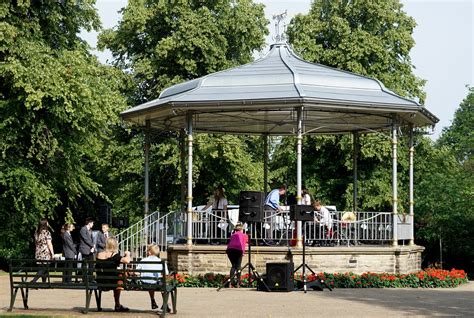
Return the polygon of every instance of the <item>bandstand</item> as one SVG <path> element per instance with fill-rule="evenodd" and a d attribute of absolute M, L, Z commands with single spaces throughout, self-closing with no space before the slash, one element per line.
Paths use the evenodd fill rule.
<path fill-rule="evenodd" d="M 144 128 L 146 136 L 145 157 L 145 219 L 135 226 L 119 235 L 123 249 L 129 249 L 136 236 L 143 235 L 145 241 L 150 241 L 150 232 L 158 232 L 172 223 L 174 230 L 155 236 L 154 241 L 159 241 L 167 249 L 169 262 L 180 272 L 199 273 L 228 271 L 224 246 L 212 246 L 195 242 L 214 238 L 212 232 L 202 230 L 216 227 L 217 223 L 222 221 L 218 213 L 196 213 L 193 209 L 193 135 L 199 133 L 257 135 L 263 137 L 265 147 L 263 191 L 267 192 L 268 136 L 295 136 L 297 157 L 297 201 L 301 204 L 302 178 L 302 145 L 306 135 L 352 134 L 353 138 L 354 191 L 352 212 L 356 214 L 356 220 L 340 221 L 336 217 L 335 228 L 339 234 L 337 238 L 331 237 L 320 231 L 312 239 L 326 243 L 307 249 L 308 261 L 317 271 L 388 272 L 397 273 L 414 271 L 420 268 L 423 248 L 414 243 L 413 156 L 413 133 L 415 129 L 434 126 L 439 120 L 424 107 L 416 102 L 402 97 L 389 90 L 378 80 L 322 65 L 308 62 L 296 55 L 287 43 L 274 43 L 264 57 L 251 63 L 172 86 L 164 90 L 159 98 L 124 111 L 121 115 L 124 120 Z M 149 186 L 148 181 L 149 135 L 152 130 L 169 131 L 184 131 L 187 138 L 187 178 L 186 211 L 170 214 L 155 214 L 149 212 Z M 392 212 L 366 212 L 357 210 L 357 153 L 359 134 L 389 132 L 392 145 Z M 398 214 L 397 161 L 398 131 L 402 127 L 409 131 L 409 213 L 405 215 Z M 263 268 L 266 261 L 283 259 L 288 254 L 288 246 L 258 246 L 256 260 L 257 268 Z M 271 230 L 261 232 L 272 237 L 282 232 L 282 227 L 288 226 L 284 213 L 266 222 Z M 301 223 L 294 224 L 296 235 L 296 245 L 290 248 L 294 257 L 300 257 L 303 240 Z M 174 236 L 170 242 L 166 234 Z M 374 243 L 378 244 L 360 244 L 360 242 Z"/>

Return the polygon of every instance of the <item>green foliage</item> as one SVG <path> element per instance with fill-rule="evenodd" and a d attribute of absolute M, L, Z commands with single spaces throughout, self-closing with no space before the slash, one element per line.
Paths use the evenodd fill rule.
<path fill-rule="evenodd" d="M 213 189 L 220 183 L 224 186 L 228 200 L 232 203 L 237 204 L 240 191 L 243 189 L 252 189 L 261 190 L 263 186 L 263 166 L 261 162 L 261 157 L 257 158 L 249 149 L 247 142 L 252 144 L 261 142 L 257 138 L 247 137 L 240 137 L 228 135 L 199 135 L 197 139 L 196 156 L 196 160 L 195 191 L 200 195 L 206 192 L 212 194 Z M 196 203 L 200 203 L 205 204 L 205 197 L 202 196 Z"/>
<path fill-rule="evenodd" d="M 468 127 L 474 127 L 472 101 L 473 93 L 471 88 L 468 95 L 457 110 L 451 127 L 445 130 L 435 145 L 426 140 L 417 146 L 415 159 L 416 175 L 415 182 L 417 186 L 415 193 L 416 211 L 415 215 L 418 226 L 417 237 L 420 243 L 426 246 L 428 253 L 428 260 L 432 262 L 440 259 L 439 244 L 441 240 L 444 261 L 451 265 L 467 269 L 471 274 L 474 270 L 474 237 L 473 233 L 474 225 L 474 180 L 472 176 L 472 133 Z"/>
<path fill-rule="evenodd" d="M 337 0 L 322 0 L 313 2 L 309 14 L 298 14 L 291 22 L 288 28 L 289 39 L 295 48 L 306 60 L 320 63 L 375 78 L 379 80 L 386 86 L 398 94 L 412 98 L 419 98 L 422 104 L 425 97 L 422 87 L 425 81 L 418 78 L 412 73 L 412 66 L 409 53 L 415 43 L 412 37 L 412 32 L 416 25 L 416 21 L 402 10 L 402 5 L 399 0 L 374 1 L 370 0 L 353 1 Z"/>
<path fill-rule="evenodd" d="M 49 3 L 21 1 L 8 4 L 0 4 L 1 29 L 0 46 L 0 145 L 0 214 L 2 218 L 0 245 L 3 255 L 17 254 L 32 241 L 17 242 L 17 238 L 31 232 L 41 216 L 56 220 L 57 225 L 63 223 L 65 214 L 85 208 L 84 202 L 91 204 L 96 197 L 101 196 L 100 186 L 95 177 L 95 168 L 104 149 L 104 142 L 109 138 L 110 126 L 117 123 L 117 113 L 125 108 L 124 100 L 119 92 L 123 82 L 121 72 L 99 64 L 96 58 L 89 54 L 85 45 L 76 35 L 81 28 L 89 29 L 98 27 L 97 15 L 92 6 L 92 1 Z"/>
<path fill-rule="evenodd" d="M 332 274 L 328 273 L 311 274 L 306 277 L 309 282 L 319 279 L 324 280 L 331 288 L 452 288 L 468 282 L 466 273 L 462 270 L 453 269 L 449 271 L 436 269 L 426 269 L 428 270 L 407 274 L 369 273 L 358 274 L 350 273 L 336 273 Z M 220 274 L 206 273 L 208 274 L 195 276 L 183 274 L 177 274 L 178 287 L 201 287 L 219 288 L 230 276 Z M 248 273 L 241 275 L 240 286 L 246 288 L 252 288 L 256 287 L 256 281 L 251 279 Z M 302 284 L 303 279 L 302 274 L 295 274 L 295 281 Z"/>
<path fill-rule="evenodd" d="M 390 89 L 403 96 L 425 100 L 422 88 L 424 81 L 413 75 L 409 53 L 414 44 L 412 32 L 416 22 L 402 11 L 402 5 L 397 0 L 383 1 L 334 1 L 325 0 L 313 2 L 309 14 L 298 14 L 291 22 L 288 28 L 289 39 L 295 49 L 305 59 L 378 79 Z M 340 209 L 352 209 L 352 193 L 353 189 L 352 172 L 352 138 L 348 136 L 319 136 L 315 137 L 305 137 L 303 149 L 303 180 L 312 195 L 326 203 L 334 204 Z M 358 208 L 362 210 L 379 211 L 390 211 L 392 203 L 391 146 L 389 132 L 385 134 L 369 134 L 360 136 L 360 152 L 358 160 Z M 285 138 L 277 148 L 285 147 L 284 151 L 277 149 L 275 159 L 270 163 L 278 178 L 288 175 L 290 179 L 289 184 L 295 184 L 297 180 L 292 180 L 296 163 L 293 138 Z M 408 164 L 406 147 L 407 139 L 402 137 L 398 155 L 399 185 L 407 184 L 407 172 Z M 406 188 L 399 186 L 400 212 L 405 212 L 408 205 Z"/>
<path fill-rule="evenodd" d="M 111 49 L 114 59 L 114 64 L 123 70 L 130 70 L 134 79 L 139 87 L 134 96 L 137 102 L 157 98 L 160 92 L 168 86 L 251 61 L 253 51 L 261 49 L 264 44 L 264 36 L 268 33 L 266 26 L 268 21 L 264 18 L 263 5 L 253 3 L 249 0 L 223 1 L 208 0 L 176 1 L 152 0 L 141 0 L 139 1 L 130 1 L 127 7 L 122 10 L 123 16 L 117 28 L 105 30 L 99 37 L 99 47 Z"/>
<path fill-rule="evenodd" d="M 113 64 L 131 76 L 135 87 L 126 93 L 132 105 L 156 98 L 163 89 L 171 85 L 251 61 L 253 51 L 263 48 L 267 21 L 264 17 L 263 6 L 248 0 L 230 1 L 172 1 L 144 0 L 129 2 L 117 27 L 100 33 L 99 47 L 111 49 L 114 59 Z M 260 142 L 254 142 L 255 138 L 199 135 L 196 139 L 194 151 L 194 203 L 198 204 L 206 202 L 205 193 L 219 183 L 223 183 L 228 191 L 229 199 L 235 200 L 237 190 L 256 186 L 262 173 L 253 154 L 256 149 L 261 149 Z M 108 174 L 102 176 L 104 191 L 111 200 L 115 214 L 143 215 L 143 135 L 136 131 L 128 133 L 116 129 L 107 154 L 108 162 L 103 168 Z M 165 132 L 152 132 L 152 146 L 150 152 L 150 210 L 169 211 L 179 209 L 182 177 L 180 151 L 181 142 L 176 134 Z"/>
<path fill-rule="evenodd" d="M 453 151 L 456 158 L 461 163 L 472 173 L 474 173 L 474 160 L 473 156 L 474 150 L 474 87 L 468 87 L 468 94 L 455 112 L 454 119 L 451 126 L 443 129 L 443 133 L 438 142 L 439 145 L 446 145 Z"/>

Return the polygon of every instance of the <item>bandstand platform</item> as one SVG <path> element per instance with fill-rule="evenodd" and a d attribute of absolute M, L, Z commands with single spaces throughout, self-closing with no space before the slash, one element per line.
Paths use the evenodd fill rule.
<path fill-rule="evenodd" d="M 408 246 L 358 245 L 360 246 L 306 247 L 306 262 L 315 272 L 342 273 L 350 272 L 360 274 L 368 272 L 398 274 L 405 274 L 421 270 L 421 257 L 424 247 L 415 245 Z M 169 246 L 166 256 L 171 267 L 180 273 L 193 274 L 218 273 L 227 274 L 231 266 L 225 251 L 225 245 L 195 245 L 175 244 Z M 259 272 L 265 272 L 266 262 L 278 262 L 289 261 L 288 251 L 292 252 L 293 262 L 297 265 L 302 263 L 302 248 L 278 246 L 252 246 L 252 262 Z M 248 255 L 244 255 L 243 264 L 247 261 Z"/>

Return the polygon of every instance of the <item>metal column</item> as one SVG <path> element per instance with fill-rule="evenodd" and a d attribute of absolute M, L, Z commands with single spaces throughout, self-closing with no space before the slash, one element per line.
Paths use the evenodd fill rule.
<path fill-rule="evenodd" d="M 263 190 L 266 197 L 268 190 L 268 134 L 264 134 L 263 136 L 264 144 L 264 185 Z"/>
<path fill-rule="evenodd" d="M 412 223 L 411 226 L 412 226 L 410 239 L 409 241 L 409 245 L 414 245 L 414 192 L 413 181 L 414 177 L 413 170 L 414 149 L 413 132 L 413 125 L 410 125 L 409 130 L 409 215 Z"/>
<path fill-rule="evenodd" d="M 180 164 L 181 176 L 180 181 L 181 185 L 180 206 L 180 211 L 183 212 L 186 210 L 187 203 L 186 198 L 186 143 L 186 131 L 187 130 L 183 129 L 180 132 L 179 138 L 180 152 Z"/>
<path fill-rule="evenodd" d="M 145 129 L 145 135 L 144 154 L 145 158 L 144 167 L 145 172 L 144 175 L 144 181 L 145 185 L 144 192 L 144 229 L 143 233 L 145 242 L 148 244 L 149 241 L 148 236 L 149 238 L 148 228 L 149 222 L 148 218 L 149 214 L 149 200 L 150 202 L 149 193 L 149 163 L 150 141 L 150 134 L 151 124 L 150 120 L 146 120 Z"/>
<path fill-rule="evenodd" d="M 144 195 L 144 215 L 146 221 L 149 214 L 149 162 L 150 140 L 150 131 L 151 125 L 150 120 L 146 120 L 145 133 L 145 138 L 144 153 L 145 157 L 144 168 L 145 172 L 144 179 L 145 184 Z"/>
<path fill-rule="evenodd" d="M 296 195 L 297 200 L 297 204 L 300 205 L 302 200 L 302 142 L 303 138 L 302 131 L 302 107 L 297 109 L 297 197 Z M 304 243 L 302 236 L 302 222 L 297 220 L 297 234 L 296 247 L 302 247 Z"/>
<path fill-rule="evenodd" d="M 192 231 L 192 188 L 193 190 L 192 181 L 193 159 L 193 132 L 192 113 L 187 113 L 187 122 L 188 156 L 188 165 L 187 199 L 187 245 L 192 245 L 192 238 L 193 240 Z"/>
<path fill-rule="evenodd" d="M 393 207 L 393 212 L 392 210 L 393 218 L 393 242 L 393 246 L 398 246 L 397 224 L 398 224 L 398 206 L 397 171 L 397 142 L 398 144 L 397 135 L 398 128 L 396 118 L 394 115 L 392 125 L 392 185 Z"/>
<path fill-rule="evenodd" d="M 359 140 L 359 136 L 358 132 L 353 132 L 353 202 L 352 211 L 355 212 L 357 211 L 357 207 L 358 185 L 358 170 L 357 172 L 358 164 L 358 154 Z"/>

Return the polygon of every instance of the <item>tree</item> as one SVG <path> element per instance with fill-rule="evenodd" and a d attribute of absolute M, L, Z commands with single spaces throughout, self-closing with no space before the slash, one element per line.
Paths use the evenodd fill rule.
<path fill-rule="evenodd" d="M 445 267 L 453 267 L 465 269 L 472 275 L 474 271 L 474 237 L 473 233 L 474 223 L 474 182 L 471 175 L 457 160 L 452 148 L 445 146 L 433 146 L 431 141 L 424 139 L 421 144 L 416 147 L 416 180 L 417 188 L 415 192 L 415 201 L 416 211 L 415 215 L 416 227 L 416 236 L 418 243 L 426 246 L 427 262 L 443 261 Z M 442 246 L 443 260 L 440 259 L 440 241 Z"/>
<path fill-rule="evenodd" d="M 452 125 L 444 129 L 442 134 L 434 146 L 426 141 L 417 147 L 417 154 L 418 176 L 419 190 L 415 200 L 417 208 L 416 218 L 418 225 L 417 236 L 426 247 L 429 261 L 440 260 L 439 243 L 442 242 L 443 260 L 446 265 L 466 269 L 472 277 L 474 270 L 474 189 L 472 148 L 474 143 L 473 137 L 474 121 L 473 111 L 474 99 L 474 89 L 469 88 L 468 94 L 455 113 Z"/>
<path fill-rule="evenodd" d="M 414 44 L 412 32 L 416 22 L 402 11 L 402 6 L 398 0 L 374 1 L 319 0 L 312 3 L 309 13 L 296 15 L 290 23 L 288 29 L 289 41 L 297 52 L 306 60 L 323 64 L 378 79 L 388 88 L 403 96 L 424 100 L 423 81 L 413 74 L 409 53 Z M 352 209 L 352 138 L 348 136 L 338 137 L 317 136 L 305 138 L 303 153 L 304 162 L 303 171 L 308 189 L 317 197 L 327 202 L 336 204 L 339 209 Z M 359 197 L 358 208 L 363 210 L 380 211 L 391 210 L 391 155 L 390 138 L 385 134 L 364 134 L 360 138 L 360 154 L 358 162 L 359 182 Z M 406 138 L 401 138 L 402 145 L 399 149 L 399 184 L 406 184 L 407 169 Z M 405 213 L 408 203 L 405 187 L 399 186 L 400 211 Z M 271 163 L 274 171 L 278 167 L 284 168 L 281 163 L 289 161 L 280 159 Z M 281 146 L 295 144 L 283 142 Z"/>
<path fill-rule="evenodd" d="M 468 87 L 468 94 L 454 114 L 454 118 L 451 126 L 443 129 L 443 132 L 438 142 L 439 145 L 444 145 L 448 146 L 453 150 L 458 161 L 462 163 L 474 174 L 474 160 L 473 156 L 474 150 L 474 87 Z"/>
<path fill-rule="evenodd" d="M 127 95 L 132 106 L 158 97 L 160 92 L 168 86 L 251 61 L 253 52 L 263 47 L 267 21 L 264 17 L 263 5 L 253 3 L 249 0 L 208 0 L 176 1 L 143 0 L 131 1 L 122 11 L 122 18 L 117 27 L 102 32 L 99 37 L 99 47 L 111 49 L 114 59 L 112 64 L 131 76 L 136 88 Z M 243 151 L 248 148 L 253 150 L 261 144 L 252 138 L 235 138 L 228 136 L 212 136 L 200 135 L 196 141 L 194 161 L 194 192 L 195 202 L 202 202 L 206 191 L 218 182 L 244 188 L 255 184 L 256 176 L 243 173 L 256 171 L 262 160 L 256 161 L 250 151 Z M 127 135 L 117 130 L 116 134 L 118 145 L 109 154 L 114 158 L 120 158 L 121 163 L 113 162 L 112 172 L 106 180 L 113 180 L 105 191 L 112 199 L 115 209 L 137 215 L 142 215 L 143 163 L 142 149 L 143 135 L 134 133 Z M 151 209 L 163 212 L 178 209 L 180 197 L 181 162 L 178 133 L 158 132 L 161 136 L 152 138 L 153 144 L 150 153 L 150 185 Z M 231 199 L 236 197 L 234 191 L 228 187 Z M 122 192 L 115 191 L 120 179 Z"/>
<path fill-rule="evenodd" d="M 426 95 L 422 90 L 425 81 L 418 78 L 412 73 L 413 66 L 409 54 L 415 43 L 412 37 L 416 22 L 402 10 L 402 5 L 399 0 L 387 0 L 383 1 L 361 0 L 357 1 L 343 0 L 321 0 L 313 2 L 308 15 L 298 14 L 291 22 L 288 28 L 289 39 L 294 47 L 306 60 L 320 63 L 375 78 L 379 80 L 387 87 L 402 96 L 419 99 L 422 104 Z"/>
<path fill-rule="evenodd" d="M 128 6 L 122 10 L 122 19 L 116 29 L 109 29 L 100 34 L 98 47 L 111 49 L 114 59 L 113 64 L 124 70 L 130 71 L 139 88 L 134 96 L 137 103 L 156 98 L 162 90 L 168 86 L 251 61 L 254 50 L 260 50 L 264 44 L 264 36 L 268 33 L 266 26 L 268 22 L 264 16 L 263 5 L 254 3 L 250 0 L 228 0 L 220 1 L 210 0 L 174 1 L 152 0 L 129 1 Z"/>
<path fill-rule="evenodd" d="M 102 196 L 100 185 L 95 178 L 96 168 L 104 148 L 103 142 L 108 139 L 111 125 L 116 124 L 118 112 L 125 108 L 125 101 L 120 94 L 123 83 L 123 75 L 113 68 L 100 65 L 96 58 L 90 55 L 85 44 L 77 35 L 80 29 L 98 29 L 99 21 L 91 0 L 76 2 L 65 1 L 48 3 L 33 1 L 5 3 L 0 4 L 0 82 L 0 208 L 0 214 L 2 218 L 0 244 L 0 257 L 18 253 L 24 250 L 30 241 L 23 239 L 26 233 L 31 233 L 40 218 L 46 216 L 54 220 L 53 225 L 63 223 L 66 215 L 80 212 L 92 207 L 96 198 Z"/>

